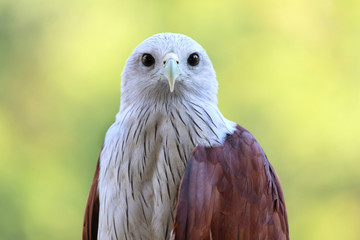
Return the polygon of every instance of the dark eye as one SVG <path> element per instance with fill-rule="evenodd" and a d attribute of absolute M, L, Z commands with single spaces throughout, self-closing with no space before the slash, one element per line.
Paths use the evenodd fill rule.
<path fill-rule="evenodd" d="M 145 53 L 144 55 L 143 53 L 142 59 L 141 59 L 144 66 L 148 67 L 152 66 L 155 62 L 155 60 L 153 56 L 151 54 Z"/>
<path fill-rule="evenodd" d="M 189 65 L 194 66 L 198 65 L 200 60 L 200 58 L 198 54 L 197 53 L 193 53 L 188 57 L 187 61 Z"/>

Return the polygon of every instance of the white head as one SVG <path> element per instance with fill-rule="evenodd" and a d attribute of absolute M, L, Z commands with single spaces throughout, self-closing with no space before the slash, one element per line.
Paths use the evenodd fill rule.
<path fill-rule="evenodd" d="M 166 102 L 176 99 L 186 99 L 193 98 L 211 103 L 217 105 L 217 97 L 216 97 L 218 85 L 212 64 L 204 49 L 199 44 L 189 37 L 181 34 L 165 33 L 160 33 L 152 36 L 141 43 L 133 52 L 127 61 L 126 65 L 122 73 L 122 82 L 121 86 L 122 90 L 121 101 L 125 105 L 140 101 L 145 101 L 153 103 Z"/>

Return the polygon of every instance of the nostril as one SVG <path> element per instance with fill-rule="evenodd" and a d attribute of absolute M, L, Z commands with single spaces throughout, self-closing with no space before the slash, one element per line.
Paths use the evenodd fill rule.
<path fill-rule="evenodd" d="M 176 61 L 177 64 L 179 64 L 179 61 Z"/>
<path fill-rule="evenodd" d="M 166 61 L 163 61 L 164 66 L 166 63 Z"/>

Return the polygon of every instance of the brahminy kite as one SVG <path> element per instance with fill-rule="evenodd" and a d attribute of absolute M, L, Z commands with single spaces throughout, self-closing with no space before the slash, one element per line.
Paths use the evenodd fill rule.
<path fill-rule="evenodd" d="M 207 239 L 222 240 L 243 239 L 289 239 L 288 221 L 283 193 L 278 177 L 259 144 L 247 130 L 224 117 L 217 107 L 217 94 L 218 84 L 212 64 L 204 49 L 191 38 L 181 34 L 164 33 L 154 35 L 144 41 L 136 48 L 128 59 L 122 73 L 120 110 L 116 116 L 115 122 L 107 131 L 91 187 L 86 208 L 83 230 L 83 240 L 131 239 L 148 240 L 169 239 L 190 239 L 194 240 Z"/>

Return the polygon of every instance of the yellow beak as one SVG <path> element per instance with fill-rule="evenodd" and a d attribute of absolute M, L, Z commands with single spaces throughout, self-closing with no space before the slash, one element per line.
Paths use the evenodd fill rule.
<path fill-rule="evenodd" d="M 163 62 L 165 63 L 163 75 L 168 79 L 169 83 L 170 91 L 173 92 L 176 79 L 177 79 L 180 74 L 180 70 L 178 65 L 179 61 L 177 55 L 173 53 L 168 53 L 164 58 Z"/>

